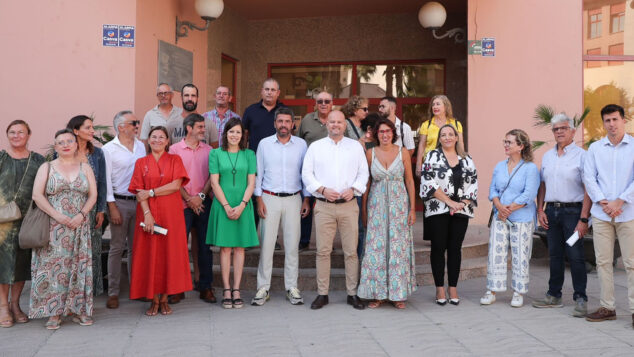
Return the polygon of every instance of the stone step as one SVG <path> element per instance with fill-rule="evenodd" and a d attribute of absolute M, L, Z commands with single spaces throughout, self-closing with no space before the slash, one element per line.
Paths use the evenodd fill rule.
<path fill-rule="evenodd" d="M 486 276 L 487 262 L 487 255 L 478 257 L 463 258 L 459 280 L 465 280 L 479 277 Z M 301 268 L 299 271 L 298 288 L 303 291 L 317 291 L 316 278 L 316 270 L 313 268 Z M 257 288 L 257 267 L 245 267 L 242 278 L 241 289 L 255 291 Z M 417 282 L 419 286 L 430 286 L 434 285 L 430 264 L 422 264 L 416 266 L 416 270 Z M 331 268 L 330 290 L 345 290 L 345 272 L 343 268 Z M 273 268 L 271 282 L 271 290 L 284 290 L 284 283 L 283 268 Z M 221 286 L 222 279 L 219 265 L 214 265 L 214 286 Z"/>

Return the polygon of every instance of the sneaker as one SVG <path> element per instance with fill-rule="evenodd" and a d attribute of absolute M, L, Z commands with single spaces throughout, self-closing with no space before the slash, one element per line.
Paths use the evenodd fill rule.
<path fill-rule="evenodd" d="M 616 320 L 616 313 L 614 310 L 610 310 L 604 307 L 600 307 L 598 310 L 586 316 L 586 320 L 592 322 L 599 322 L 609 320 Z"/>
<path fill-rule="evenodd" d="M 286 297 L 292 305 L 303 305 L 303 299 L 299 290 L 300 289 L 294 288 L 290 288 L 287 292 Z"/>
<path fill-rule="evenodd" d="M 264 303 L 270 299 L 269 291 L 264 288 L 260 288 L 256 293 L 255 297 L 252 300 L 251 305 L 256 306 L 260 306 L 264 305 Z"/>
<path fill-rule="evenodd" d="M 496 300 L 495 293 L 494 295 L 491 291 L 487 291 L 484 296 L 480 299 L 480 304 L 483 305 L 489 305 L 495 302 Z"/>
<path fill-rule="evenodd" d="M 576 317 L 585 317 L 587 314 L 587 302 L 582 298 L 577 298 L 574 310 L 573 311 L 573 316 Z"/>
<path fill-rule="evenodd" d="M 559 298 L 546 294 L 544 298 L 543 299 L 535 300 L 532 302 L 532 306 L 536 308 L 551 308 L 555 307 L 559 308 L 563 307 L 563 305 L 561 297 Z"/>
<path fill-rule="evenodd" d="M 510 305 L 513 307 L 517 307 L 518 308 L 523 306 L 523 296 L 520 294 L 516 292 L 514 292 Z"/>

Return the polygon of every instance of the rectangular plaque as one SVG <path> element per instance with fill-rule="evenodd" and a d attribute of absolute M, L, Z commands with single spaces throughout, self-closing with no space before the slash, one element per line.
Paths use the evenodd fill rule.
<path fill-rule="evenodd" d="M 158 53 L 158 83 L 166 83 L 170 85 L 173 90 L 180 91 L 184 84 L 192 83 L 193 79 L 193 53 L 163 41 L 159 40 Z"/>

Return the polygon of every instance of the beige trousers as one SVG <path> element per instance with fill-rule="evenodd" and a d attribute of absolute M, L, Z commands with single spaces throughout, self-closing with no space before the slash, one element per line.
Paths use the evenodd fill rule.
<path fill-rule="evenodd" d="M 354 198 L 353 200 L 343 203 L 336 204 L 317 200 L 314 209 L 314 217 L 316 228 L 316 237 L 317 251 L 316 255 L 317 285 L 319 295 L 327 295 L 329 290 L 331 259 L 331 253 L 335 236 L 338 228 L 340 233 L 344 255 L 344 259 L 346 280 L 346 288 L 348 295 L 356 295 L 359 272 L 359 266 L 357 253 L 358 237 L 358 220 L 359 210 L 357 202 Z"/>
<path fill-rule="evenodd" d="M 634 314 L 634 220 L 626 222 L 617 223 L 613 221 L 604 221 L 593 217 L 593 238 L 597 269 L 601 289 L 600 298 L 600 305 L 611 310 L 615 310 L 614 284 L 613 273 L 613 260 L 615 239 L 618 237 L 619 243 L 624 265 L 626 270 L 628 285 L 628 296 L 630 312 Z"/>

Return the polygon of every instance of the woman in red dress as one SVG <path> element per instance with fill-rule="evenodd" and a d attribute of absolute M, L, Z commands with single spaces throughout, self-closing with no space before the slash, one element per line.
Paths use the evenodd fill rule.
<path fill-rule="evenodd" d="M 138 200 L 136 219 L 138 223 L 134 236 L 130 294 L 131 299 L 147 298 L 152 300 L 152 304 L 146 312 L 147 316 L 155 316 L 160 311 L 164 316 L 173 313 L 168 304 L 168 294 L 178 294 L 192 289 L 186 237 L 185 224 L 180 193 L 180 187 L 189 181 L 186 171 L 179 156 L 167 153 L 168 141 L 167 128 L 160 126 L 150 130 L 148 142 L 152 152 L 145 157 L 137 160 L 129 188 L 130 192 L 136 194 Z M 154 224 L 167 229 L 167 236 L 154 232 Z"/>

